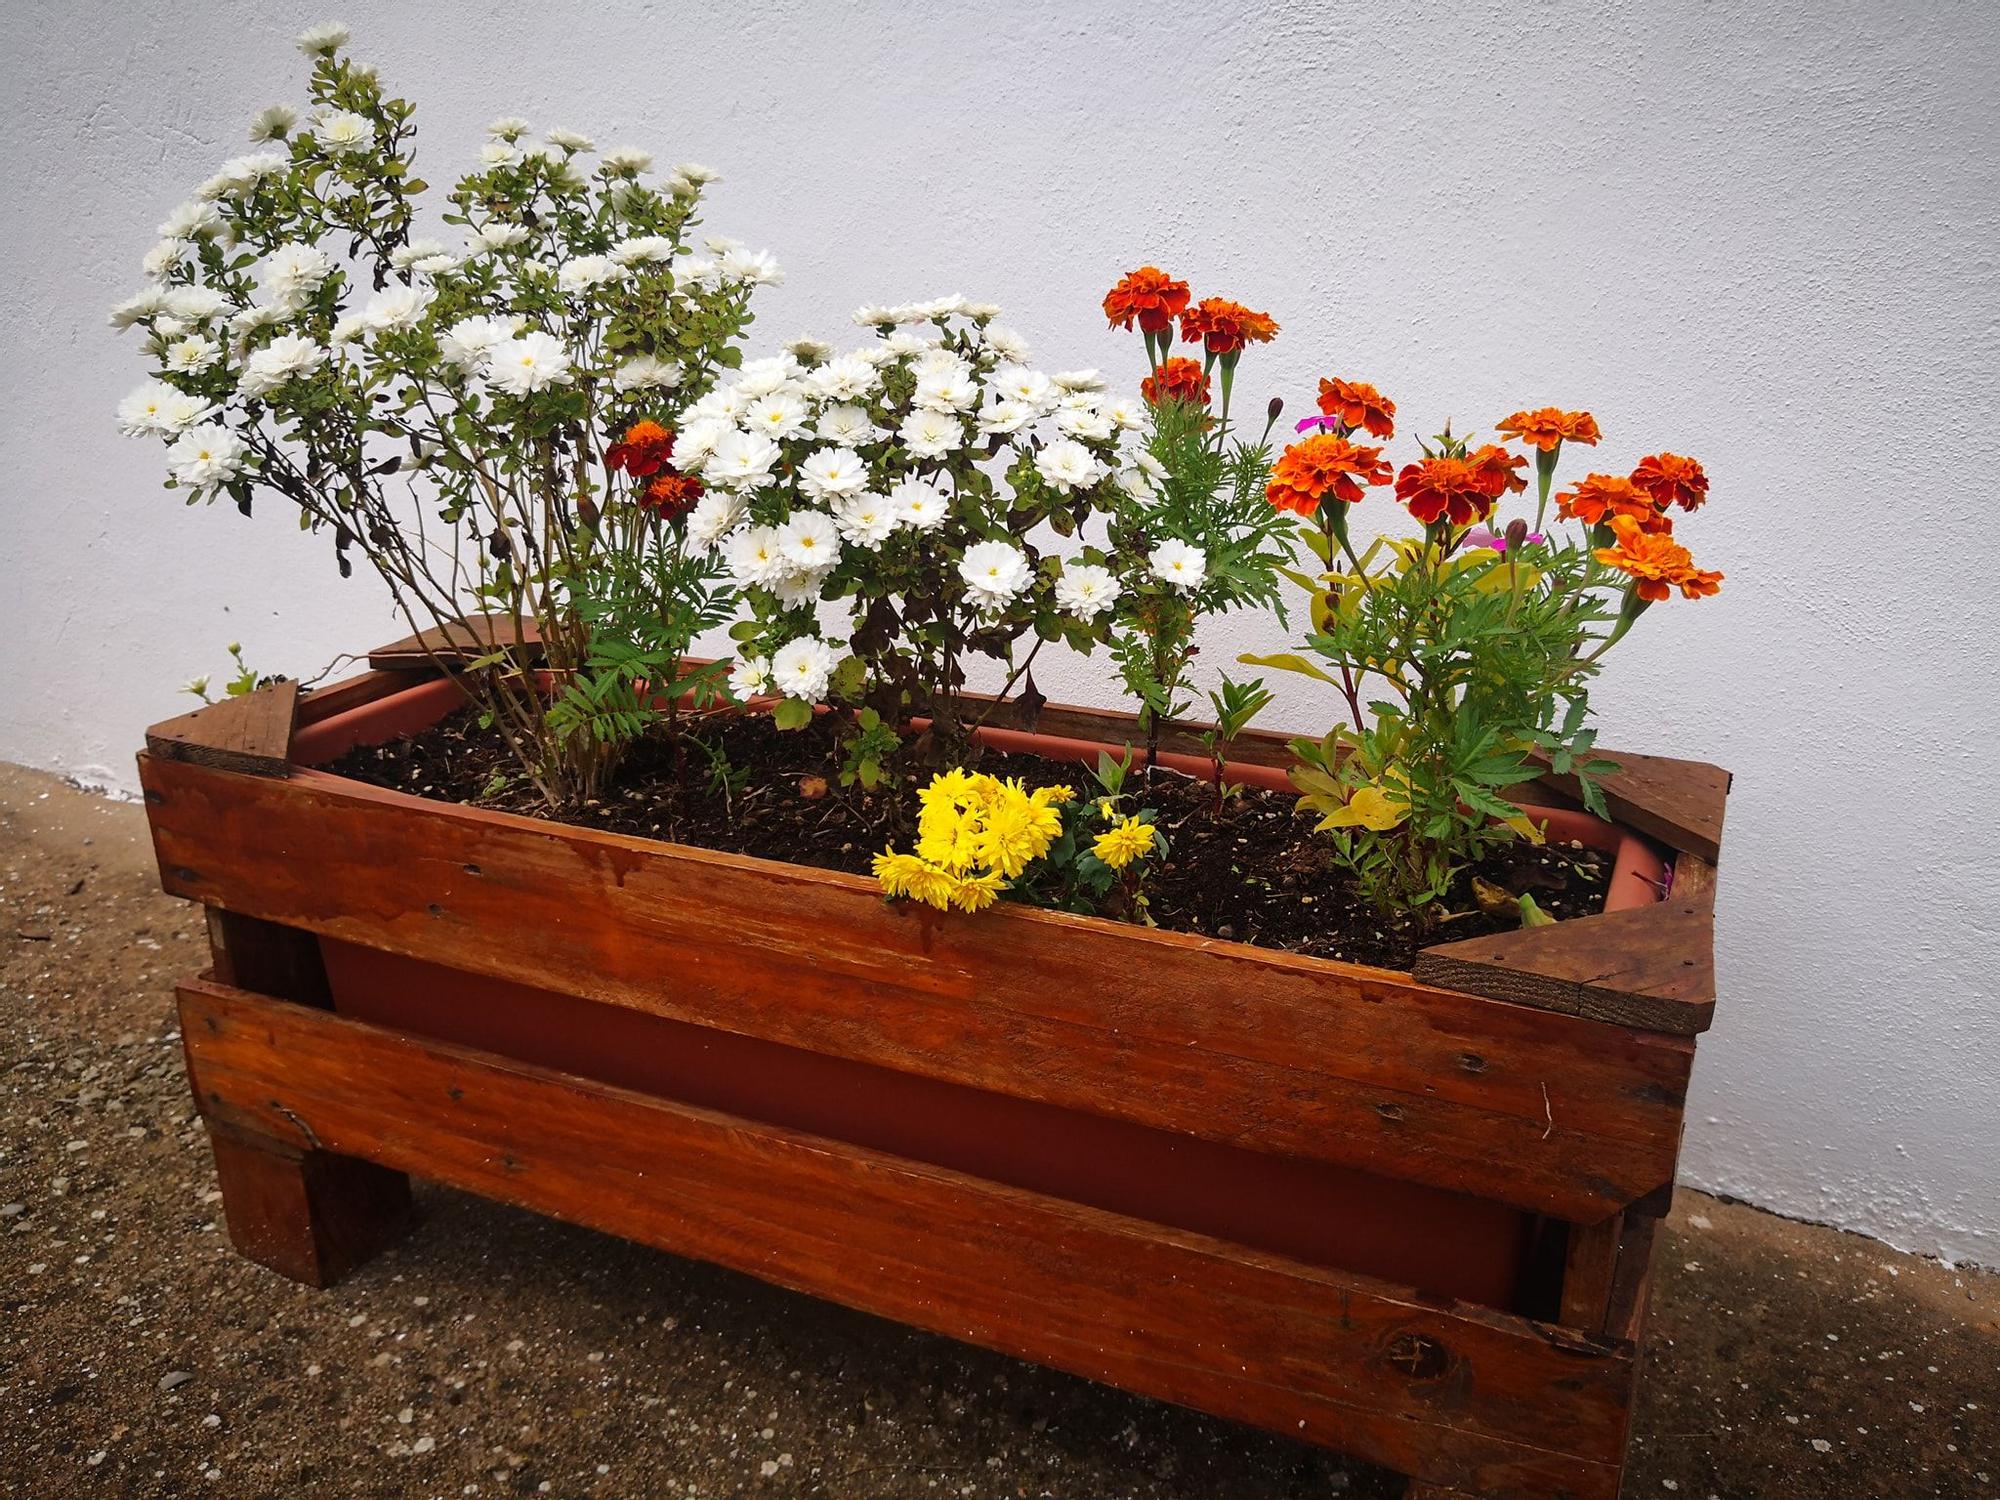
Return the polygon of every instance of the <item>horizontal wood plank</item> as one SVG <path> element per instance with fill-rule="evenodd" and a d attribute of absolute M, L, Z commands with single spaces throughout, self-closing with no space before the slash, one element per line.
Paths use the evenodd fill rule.
<path fill-rule="evenodd" d="M 424 630 L 371 650 L 366 660 L 374 670 L 436 669 L 469 662 L 504 649 L 523 662 L 539 658 L 541 637 L 537 623 L 531 616 L 519 619 L 507 614 L 475 614 L 454 622 Z"/>
<path fill-rule="evenodd" d="M 229 697 L 152 726 L 146 732 L 147 750 L 156 757 L 257 776 L 282 778 L 291 774 L 290 749 L 300 691 L 296 681 L 265 684 L 242 696 Z"/>
<path fill-rule="evenodd" d="M 1608 749 L 1597 752 L 1620 768 L 1599 780 L 1599 787 L 1612 818 L 1672 848 L 1715 863 L 1719 858 L 1726 802 L 1732 779 L 1728 771 L 1710 764 Z M 1575 799 L 1579 791 L 1575 777 L 1547 771 L 1537 783 Z"/>
<path fill-rule="evenodd" d="M 1426 987 L 1390 973 L 1212 940 L 1006 906 L 971 919 L 884 901 L 866 879 L 432 802 L 309 771 L 273 784 L 154 761 L 141 767 L 164 885 L 176 894 L 378 949 L 858 1061 L 1281 1154 L 1326 1160 L 1588 1223 L 1672 1179 L 1692 1049 L 1687 1043 Z"/>
<path fill-rule="evenodd" d="M 1381 1282 L 1305 1265 L 1036 1194 L 438 1044 L 428 1044 L 302 1007 L 195 980 L 180 988 L 182 1026 L 198 1101 L 211 1122 L 422 1175 L 1033 1361 L 1347 1451 L 1427 1479 L 1493 1496 L 1613 1496 L 1627 1419 L 1633 1357 L 1630 1345 L 1458 1305 L 1441 1306 Z"/>

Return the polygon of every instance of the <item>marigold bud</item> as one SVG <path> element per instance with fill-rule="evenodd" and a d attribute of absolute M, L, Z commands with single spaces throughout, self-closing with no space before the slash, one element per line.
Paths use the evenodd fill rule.
<path fill-rule="evenodd" d="M 1528 524 L 1524 519 L 1516 518 L 1505 527 L 1504 535 L 1510 550 L 1522 547 L 1528 535 Z"/>
<path fill-rule="evenodd" d="M 1271 423 L 1275 424 L 1281 415 L 1284 408 L 1284 403 L 1281 397 L 1273 396 L 1268 404 L 1267 413 L 1268 419 Z"/>

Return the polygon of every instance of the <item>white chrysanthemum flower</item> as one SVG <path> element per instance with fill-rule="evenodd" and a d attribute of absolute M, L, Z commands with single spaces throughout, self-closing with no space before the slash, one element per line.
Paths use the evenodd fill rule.
<path fill-rule="evenodd" d="M 723 546 L 724 565 L 733 580 L 741 587 L 769 587 L 791 571 L 791 566 L 782 554 L 778 529 L 767 526 L 754 526 L 730 536 Z"/>
<path fill-rule="evenodd" d="M 545 332 L 537 330 L 524 333 L 495 347 L 488 358 L 487 375 L 489 383 L 510 394 L 523 396 L 544 390 L 555 385 L 568 383 L 573 379 L 570 353 L 561 340 Z"/>
<path fill-rule="evenodd" d="M 1102 441 L 1111 437 L 1115 429 L 1112 422 L 1093 404 L 1064 405 L 1056 415 L 1056 427 L 1067 436 L 1087 441 Z"/>
<path fill-rule="evenodd" d="M 798 471 L 799 482 L 809 495 L 823 500 L 857 492 L 866 487 L 869 479 L 868 466 L 854 450 L 847 448 L 819 450 L 806 459 Z"/>
<path fill-rule="evenodd" d="M 594 141 L 581 133 L 558 127 L 545 132 L 545 140 L 549 144 L 569 152 L 591 153 L 597 150 Z"/>
<path fill-rule="evenodd" d="M 831 358 L 834 352 L 833 346 L 827 342 L 802 334 L 784 344 L 785 351 L 802 364 L 809 366 L 817 365 Z"/>
<path fill-rule="evenodd" d="M 845 357 L 865 364 L 878 371 L 881 367 L 894 361 L 898 356 L 897 351 L 890 347 L 889 338 L 885 337 L 880 341 L 848 352 Z M 923 341 L 917 341 L 920 348 Z"/>
<path fill-rule="evenodd" d="M 732 385 L 746 400 L 773 393 L 792 385 L 803 373 L 798 361 L 788 354 L 748 361 L 742 364 Z"/>
<path fill-rule="evenodd" d="M 623 270 L 606 255 L 584 255 L 567 261 L 558 272 L 558 285 L 565 292 L 575 294 L 615 282 L 623 276 Z"/>
<path fill-rule="evenodd" d="M 486 128 L 487 134 L 498 139 L 511 142 L 517 140 L 531 128 L 530 123 L 527 119 L 517 116 L 505 116 L 494 119 Z"/>
<path fill-rule="evenodd" d="M 601 168 L 608 176 L 634 176 L 651 170 L 654 158 L 650 152 L 632 146 L 620 146 L 612 149 L 601 158 Z"/>
<path fill-rule="evenodd" d="M 167 346 L 163 353 L 163 363 L 168 370 L 183 374 L 195 374 L 210 368 L 220 359 L 221 349 L 217 343 L 199 334 L 191 334 Z"/>
<path fill-rule="evenodd" d="M 843 539 L 869 550 L 876 550 L 899 526 L 901 519 L 897 505 L 882 494 L 869 489 L 842 498 L 835 507 L 834 518 Z"/>
<path fill-rule="evenodd" d="M 964 445 L 965 436 L 962 421 L 955 415 L 928 409 L 921 409 L 911 413 L 898 429 L 898 436 L 910 456 L 918 458 L 941 457 Z"/>
<path fill-rule="evenodd" d="M 858 326 L 872 328 L 885 328 L 896 322 L 895 309 L 888 307 L 873 305 L 865 305 L 855 310 L 851 320 Z"/>
<path fill-rule="evenodd" d="M 1206 578 L 1207 559 L 1201 550 L 1186 542 L 1176 539 L 1168 539 L 1157 546 L 1148 557 L 1149 569 L 1158 580 L 1188 591 L 1198 588 Z"/>
<path fill-rule="evenodd" d="M 1002 361 L 1020 364 L 1026 363 L 1030 357 L 1030 346 L 1024 337 L 1014 330 L 996 324 L 986 327 L 983 331 L 984 345 Z"/>
<path fill-rule="evenodd" d="M 768 694 L 772 689 L 771 665 L 768 658 L 758 656 L 738 657 L 732 665 L 729 680 L 730 691 L 739 699 L 745 701 Z"/>
<path fill-rule="evenodd" d="M 375 142 L 374 125 L 364 116 L 353 111 L 333 110 L 319 119 L 313 132 L 322 149 L 330 155 L 349 154 L 371 148 Z"/>
<path fill-rule="evenodd" d="M 285 138 L 297 123 L 299 117 L 296 109 L 287 104 L 279 103 L 267 106 L 253 118 L 248 132 L 251 143 L 258 144 Z"/>
<path fill-rule="evenodd" d="M 719 261 L 721 275 L 729 281 L 756 286 L 780 284 L 783 280 L 783 272 L 769 251 L 761 250 L 754 253 L 737 247 L 721 255 Z"/>
<path fill-rule="evenodd" d="M 187 256 L 191 248 L 191 242 L 178 239 L 160 240 L 144 257 L 141 264 L 142 273 L 157 282 L 165 283 L 170 280 Z"/>
<path fill-rule="evenodd" d="M 732 385 L 722 385 L 714 388 L 686 408 L 683 415 L 688 422 L 711 419 L 721 421 L 726 425 L 733 424 L 747 408 L 749 400 Z"/>
<path fill-rule="evenodd" d="M 793 568 L 802 571 L 814 571 L 829 567 L 838 560 L 840 533 L 833 516 L 817 510 L 801 509 L 794 512 L 778 529 L 780 552 Z"/>
<path fill-rule="evenodd" d="M 791 569 L 768 585 L 768 589 L 782 607 L 791 608 L 816 605 L 830 568 L 809 570 Z"/>
<path fill-rule="evenodd" d="M 918 407 L 957 414 L 969 410 L 977 404 L 980 393 L 978 385 L 966 371 L 955 369 L 943 369 L 921 375 L 912 399 Z"/>
<path fill-rule="evenodd" d="M 440 353 L 446 361 L 468 372 L 476 372 L 484 368 L 493 351 L 500 345 L 515 337 L 525 325 L 525 319 L 515 316 L 478 315 L 459 320 L 444 331 L 439 340 Z"/>
<path fill-rule="evenodd" d="M 681 384 L 684 374 L 681 364 L 651 355 L 638 355 L 621 362 L 614 371 L 612 382 L 615 390 L 622 393 L 655 389 L 671 389 Z"/>
<path fill-rule="evenodd" d="M 998 613 L 1026 590 L 1032 578 L 1032 569 L 1024 553 L 1012 544 L 1000 541 L 985 541 L 967 547 L 960 562 L 959 572 L 976 607 L 986 613 Z"/>
<path fill-rule="evenodd" d="M 306 57 L 317 58 L 328 55 L 347 45 L 351 38 L 350 28 L 340 23 L 325 23 L 313 27 L 300 34 L 296 40 L 296 46 Z"/>
<path fill-rule="evenodd" d="M 289 163 L 289 157 L 283 153 L 272 152 L 238 156 L 225 161 L 218 171 L 197 190 L 197 198 L 211 201 L 222 198 L 238 199 L 248 195 L 266 177 L 284 170 Z"/>
<path fill-rule="evenodd" d="M 233 314 L 228 321 L 229 330 L 240 339 L 244 338 L 260 329 L 281 324 L 291 315 L 288 309 L 277 304 L 254 304 Z"/>
<path fill-rule="evenodd" d="M 489 168 L 498 168 L 517 164 L 521 158 L 521 153 L 514 145 L 504 140 L 492 140 L 482 144 L 479 154 L 481 164 Z"/>
<path fill-rule="evenodd" d="M 1052 487 L 1061 493 L 1068 493 L 1077 488 L 1094 484 L 1105 472 L 1103 464 L 1077 440 L 1061 439 L 1048 445 L 1036 456 L 1035 470 Z"/>
<path fill-rule="evenodd" d="M 1104 417 L 1117 429 L 1123 431 L 1134 431 L 1143 426 L 1145 419 L 1145 408 L 1143 402 L 1126 397 L 1116 397 L 1104 403 L 1100 409 Z"/>
<path fill-rule="evenodd" d="M 1113 480 L 1127 496 L 1138 501 L 1147 501 L 1152 495 L 1151 486 L 1143 470 L 1135 463 L 1118 470 Z"/>
<path fill-rule="evenodd" d="M 978 414 L 978 429 L 985 435 L 1012 435 L 1023 431 L 1037 420 L 1039 414 L 1036 407 L 1015 399 L 1009 398 L 989 402 Z"/>
<path fill-rule="evenodd" d="M 107 317 L 108 325 L 116 330 L 124 330 L 147 318 L 156 316 L 166 310 L 168 292 L 160 288 L 148 288 L 121 302 L 111 309 Z"/>
<path fill-rule="evenodd" d="M 676 196 L 687 197 L 697 196 L 703 188 L 721 181 L 721 175 L 712 169 L 697 163 L 683 163 L 673 168 L 666 179 L 666 185 Z"/>
<path fill-rule="evenodd" d="M 244 472 L 248 465 L 249 450 L 244 440 L 232 430 L 219 424 L 206 424 L 188 429 L 168 448 L 166 456 L 170 474 L 181 487 L 200 492 L 208 491 Z"/>
<path fill-rule="evenodd" d="M 999 315 L 1002 310 L 998 304 L 987 302 L 966 302 L 962 309 L 964 315 L 976 323 L 983 325 Z"/>
<path fill-rule="evenodd" d="M 673 270 L 677 286 L 684 291 L 690 288 L 701 290 L 712 289 L 720 285 L 720 269 L 712 258 L 696 255 L 682 255 L 673 262 Z"/>
<path fill-rule="evenodd" d="M 826 697 L 836 660 L 835 652 L 825 641 L 807 635 L 790 642 L 776 651 L 771 658 L 771 672 L 774 684 L 785 696 L 817 704 Z"/>
<path fill-rule="evenodd" d="M 178 434 L 215 415 L 219 408 L 195 395 L 174 390 L 161 404 L 157 418 L 162 434 Z"/>
<path fill-rule="evenodd" d="M 167 344 L 189 332 L 193 325 L 186 319 L 169 315 L 162 315 L 154 319 L 150 331 L 152 335 L 146 346 L 148 353 L 158 354 L 163 352 Z"/>
<path fill-rule="evenodd" d="M 338 318 L 329 334 L 329 343 L 336 347 L 352 344 L 362 340 L 369 330 L 365 316 L 359 312 L 349 312 Z"/>
<path fill-rule="evenodd" d="M 330 258 L 315 245 L 288 243 L 278 247 L 267 259 L 262 278 L 262 288 L 278 306 L 288 311 L 296 311 L 304 306 L 312 294 L 329 276 L 333 268 Z"/>
<path fill-rule="evenodd" d="M 214 236 L 222 233 L 227 227 L 215 203 L 194 199 L 180 204 L 157 227 L 156 234 L 161 239 L 189 240 Z"/>
<path fill-rule="evenodd" d="M 828 406 L 821 411 L 815 429 L 815 435 L 824 441 L 849 448 L 877 440 L 884 435 L 874 424 L 866 409 L 856 404 L 843 403 Z"/>
<path fill-rule="evenodd" d="M 329 356 L 328 351 L 310 339 L 296 335 L 279 335 L 268 344 L 252 353 L 245 363 L 238 387 L 244 396 L 260 398 L 293 380 L 312 374 L 324 365 Z"/>
<path fill-rule="evenodd" d="M 532 237 L 531 231 L 523 225 L 498 222 L 492 222 L 470 232 L 467 237 L 468 247 L 476 252 L 492 252 L 516 247 L 528 242 Z"/>
<path fill-rule="evenodd" d="M 1099 565 L 1076 563 L 1066 565 L 1055 582 L 1054 596 L 1057 606 L 1086 623 L 1113 606 L 1122 592 L 1121 584 L 1109 570 Z"/>
<path fill-rule="evenodd" d="M 676 252 L 675 242 L 666 236 L 649 235 L 630 238 L 613 246 L 609 257 L 618 265 L 627 267 L 645 264 L 665 264 L 672 260 Z"/>
<path fill-rule="evenodd" d="M 937 341 L 905 329 L 898 329 L 884 338 L 883 345 L 891 355 L 899 357 L 921 356 L 924 352 L 937 348 Z"/>
<path fill-rule="evenodd" d="M 1038 410 L 1053 400 L 1053 384 L 1046 374 L 1018 364 L 999 365 L 987 378 L 987 389 L 1001 398 L 1022 403 Z"/>
<path fill-rule="evenodd" d="M 167 313 L 189 325 L 204 323 L 216 317 L 228 304 L 221 293 L 207 286 L 189 285 L 175 288 L 167 293 L 164 300 L 164 308 Z"/>
<path fill-rule="evenodd" d="M 708 481 L 726 487 L 755 487 L 768 478 L 780 456 L 778 445 L 763 434 L 732 429 L 721 435 L 702 473 Z"/>
<path fill-rule="evenodd" d="M 745 427 L 775 440 L 782 440 L 798 436 L 805 431 L 808 420 L 808 411 L 804 401 L 790 391 L 781 390 L 755 399 L 749 405 L 742 418 Z"/>
<path fill-rule="evenodd" d="M 1138 468 L 1156 483 L 1164 484 L 1169 477 L 1166 464 L 1148 450 L 1142 449 L 1134 456 L 1134 462 Z"/>
<path fill-rule="evenodd" d="M 423 285 L 392 285 L 374 295 L 362 313 L 366 326 L 375 333 L 389 333 L 407 331 L 418 326 L 437 294 L 434 288 Z"/>
<path fill-rule="evenodd" d="M 169 399 L 179 393 L 162 381 L 149 379 L 136 388 L 119 403 L 117 410 L 117 426 L 122 435 L 136 437 L 162 433 L 167 430 L 164 424 L 166 405 Z"/>
<path fill-rule="evenodd" d="M 1052 378 L 1055 385 L 1064 392 L 1073 393 L 1097 392 L 1106 389 L 1106 383 L 1100 371 L 1094 368 L 1089 368 L 1056 373 Z"/>
<path fill-rule="evenodd" d="M 689 541 L 704 552 L 712 551 L 718 542 L 734 528 L 747 510 L 747 497 L 727 491 L 706 490 L 687 517 L 686 532 Z"/>
<path fill-rule="evenodd" d="M 908 478 L 898 483 L 889 491 L 889 499 L 895 507 L 899 523 L 920 531 L 932 531 L 947 518 L 950 508 L 950 498 L 932 483 L 922 479 Z"/>
<path fill-rule="evenodd" d="M 682 474 L 703 472 L 719 441 L 735 429 L 727 420 L 714 417 L 697 417 L 692 415 L 693 408 L 689 408 L 678 431 L 670 461 Z"/>
<path fill-rule="evenodd" d="M 808 372 L 805 377 L 807 384 L 820 395 L 833 401 L 855 401 L 870 395 L 880 385 L 880 373 L 868 358 L 847 354 L 832 359 Z"/>
<path fill-rule="evenodd" d="M 391 265 L 397 269 L 409 269 L 418 262 L 429 257 L 447 253 L 447 247 L 437 239 L 425 237 L 414 240 L 393 250 L 390 256 Z"/>

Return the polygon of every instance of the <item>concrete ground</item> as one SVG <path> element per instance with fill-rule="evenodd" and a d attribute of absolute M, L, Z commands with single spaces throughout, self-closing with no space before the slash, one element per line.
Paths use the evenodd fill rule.
<path fill-rule="evenodd" d="M 158 893 L 140 808 L 76 792 L 51 778 L 0 766 L 0 1496 L 504 1496 L 1163 1497 L 1215 1500 L 1396 1494 L 1394 1481 L 1319 1452 L 783 1293 L 740 1277 L 440 1189 L 419 1187 L 424 1222 L 404 1244 L 330 1292 L 304 1290 L 234 1256 L 223 1232 L 206 1144 L 185 1091 L 168 986 L 202 961 L 197 912 Z M 2000 1497 L 2000 1279 L 1893 1252 L 1875 1242 L 1682 1192 L 1664 1238 L 1627 1496 Z"/>

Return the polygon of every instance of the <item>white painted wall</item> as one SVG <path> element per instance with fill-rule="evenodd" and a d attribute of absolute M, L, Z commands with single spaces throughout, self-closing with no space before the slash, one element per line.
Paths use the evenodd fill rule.
<path fill-rule="evenodd" d="M 1105 332 L 1096 304 L 1114 275 L 1144 259 L 1277 314 L 1285 336 L 1244 363 L 1240 390 L 1305 408 L 1322 372 L 1368 378 L 1398 399 L 1409 430 L 1487 424 L 1521 404 L 1589 406 L 1608 435 L 1595 466 L 1620 471 L 1659 446 L 1701 455 L 1715 480 L 1713 505 L 1682 528 L 1701 561 L 1730 575 L 1718 600 L 1661 606 L 1622 650 L 1600 696 L 1606 742 L 1732 766 L 1718 1025 L 1703 1043 L 1685 1161 L 1690 1181 L 1927 1252 L 2000 1264 L 2000 954 L 1992 448 L 1999 349 L 2000 17 L 1990 5 L 1427 4 L 1399 21 L 1378 5 L 1026 2 L 1000 6 L 367 3 L 344 5 L 361 53 L 417 101 L 429 177 L 459 168 L 491 115 L 513 111 L 724 168 L 711 226 L 775 250 L 791 273 L 758 329 L 765 345 L 804 330 L 845 334 L 852 306 L 957 291 L 1001 301 L 1050 366 L 1093 364 L 1136 377 L 1137 341 Z M 109 409 L 137 372 L 102 311 L 131 288 L 154 222 L 229 153 L 258 105 L 302 94 L 291 34 L 327 13 L 294 4 L 10 6 L 0 50 L 5 186 L 0 615 L 11 678 L 0 706 L 0 756 L 128 788 L 141 726 L 187 706 L 173 690 L 240 637 L 257 667 L 309 676 L 336 654 L 400 632 L 374 586 L 338 580 L 323 547 L 290 531 L 278 505 L 250 524 L 225 507 L 188 512 L 158 485 L 155 453 L 113 435 Z M 1102 665 L 1073 662 L 1043 676 L 1057 697 L 1110 701 Z M 1260 621 L 1231 622 L 1207 643 L 1213 663 L 1274 640 Z M 1276 723 L 1317 729 L 1332 705 L 1290 689 Z"/>

